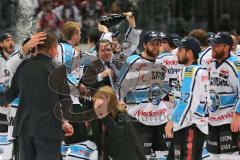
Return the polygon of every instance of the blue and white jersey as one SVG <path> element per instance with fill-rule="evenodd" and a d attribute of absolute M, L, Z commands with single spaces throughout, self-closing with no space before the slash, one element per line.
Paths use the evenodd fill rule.
<path fill-rule="evenodd" d="M 71 90 L 78 86 L 80 78 L 80 55 L 76 53 L 75 49 L 69 44 L 67 43 L 59 43 L 58 48 L 58 54 L 56 57 L 57 61 L 61 62 L 61 63 L 65 64 L 67 71 L 67 78 L 68 82 L 70 85 Z M 79 101 L 77 95 L 70 94 L 73 101 L 73 104 L 79 104 Z"/>
<path fill-rule="evenodd" d="M 13 76 L 12 72 L 10 72 L 6 65 L 7 61 L 1 54 L 0 56 L 0 94 L 2 94 L 9 88 L 11 84 L 11 80 Z M 12 108 L 2 108 L 1 106 L 0 111 L 0 113 L 6 114 L 8 115 L 11 109 Z M 18 102 L 16 98 L 14 101 L 14 106 L 18 106 Z"/>
<path fill-rule="evenodd" d="M 196 124 L 199 129 L 204 133 L 207 134 L 208 132 L 208 107 L 210 103 L 209 86 L 209 81 L 208 72 L 206 68 L 200 65 L 192 65 L 184 67 L 182 75 L 181 88 L 181 97 L 178 103 L 173 110 L 172 117 L 174 124 L 173 130 L 176 131 L 191 125 Z"/>
<path fill-rule="evenodd" d="M 9 87 L 10 85 L 10 83 L 12 76 L 11 72 L 7 69 L 6 64 L 7 60 L 3 57 L 4 56 L 0 54 L 0 94 L 4 93 Z"/>
<path fill-rule="evenodd" d="M 161 101 L 161 98 L 165 97 L 166 93 L 163 89 L 161 85 L 163 80 L 165 76 L 166 70 L 163 65 L 160 64 L 156 61 L 151 61 L 144 58 L 139 55 L 131 55 L 127 60 L 120 72 L 118 88 L 119 94 L 119 98 L 125 101 L 127 108 L 128 114 L 135 118 L 143 124 L 152 126 L 164 124 L 168 121 L 168 106 Z"/>
<path fill-rule="evenodd" d="M 212 57 L 212 49 L 213 48 L 209 47 L 207 48 L 199 54 L 199 56 L 198 63 L 206 67 L 207 68 L 209 68 L 209 66 L 211 63 L 213 58 Z"/>
<path fill-rule="evenodd" d="M 184 65 L 178 64 L 178 62 L 176 54 L 170 53 L 162 53 L 157 57 L 157 61 L 159 62 L 166 67 L 167 71 L 166 70 L 166 75 L 163 81 L 167 82 L 168 83 L 170 88 L 174 87 L 179 83 L 178 80 L 180 75 L 181 77 L 181 71 Z"/>
<path fill-rule="evenodd" d="M 19 51 L 18 49 L 17 51 L 16 51 L 9 56 L 6 62 L 6 68 L 13 74 L 15 73 L 18 67 L 24 60 L 24 58 L 22 58 L 22 56 Z"/>
<path fill-rule="evenodd" d="M 212 103 L 212 104 L 209 111 L 209 123 L 214 126 L 217 126 L 225 124 L 230 124 L 233 116 L 234 112 L 236 112 L 240 113 L 239 90 L 240 92 L 240 62 L 238 57 L 236 56 L 230 55 L 227 59 L 223 60 L 223 62 L 219 64 L 215 61 L 212 62 L 210 66 L 210 92 Z"/>
<path fill-rule="evenodd" d="M 239 52 L 235 52 L 234 54 L 239 57 L 240 57 L 240 50 Z"/>

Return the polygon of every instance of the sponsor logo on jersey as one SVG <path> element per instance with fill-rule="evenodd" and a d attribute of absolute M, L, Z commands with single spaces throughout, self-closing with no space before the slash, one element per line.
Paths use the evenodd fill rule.
<path fill-rule="evenodd" d="M 160 71 L 152 71 L 152 79 L 155 80 L 163 80 L 165 77 L 165 73 Z"/>
<path fill-rule="evenodd" d="M 156 70 L 152 71 L 152 79 L 155 80 L 163 80 L 165 78 L 166 72 L 167 71 L 165 66 L 162 65 L 160 71 L 159 70 L 157 67 Z"/>
<path fill-rule="evenodd" d="M 167 70 L 168 74 L 178 74 L 181 70 L 182 69 L 170 68 Z"/>
<path fill-rule="evenodd" d="M 223 79 L 220 77 L 211 77 L 210 80 L 210 85 L 213 86 L 229 86 L 228 81 L 224 79 Z"/>
<path fill-rule="evenodd" d="M 229 71 L 224 69 L 221 69 L 219 75 L 219 77 L 221 77 L 225 79 L 227 79 L 229 76 Z"/>
<path fill-rule="evenodd" d="M 230 118 L 232 118 L 234 113 L 232 112 L 222 115 L 216 116 L 210 116 L 209 119 L 211 121 L 219 121 L 224 120 Z"/>
<path fill-rule="evenodd" d="M 163 62 L 167 65 L 178 65 L 177 61 L 173 60 L 164 60 Z"/>
<path fill-rule="evenodd" d="M 141 109 L 137 111 L 134 115 L 135 116 L 144 116 L 149 117 L 156 116 L 160 116 L 166 113 L 167 111 L 167 109 L 166 108 L 162 108 L 164 109 L 160 109 L 155 111 L 147 111 L 141 110 Z"/>

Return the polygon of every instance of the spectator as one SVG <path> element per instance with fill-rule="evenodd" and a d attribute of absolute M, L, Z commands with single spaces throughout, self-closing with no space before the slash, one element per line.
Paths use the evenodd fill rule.
<path fill-rule="evenodd" d="M 117 1 L 114 1 L 111 5 L 109 12 L 111 14 L 120 14 L 121 13 L 120 2 L 116 0 Z"/>
<path fill-rule="evenodd" d="M 58 35 L 60 31 L 59 32 L 59 28 L 63 23 L 63 21 L 61 21 L 59 16 L 53 11 L 52 6 L 52 1 L 50 0 L 45 0 L 43 3 L 43 7 L 42 11 L 39 12 L 37 18 L 37 30 L 40 31 L 50 32 L 55 34 Z"/>
<path fill-rule="evenodd" d="M 32 1 L 33 7 L 34 9 L 35 7 L 35 15 L 36 15 L 42 10 L 43 6 L 45 0 L 34 0 Z M 63 4 L 62 0 L 50 0 L 52 3 L 52 7 L 53 9 Z"/>
<path fill-rule="evenodd" d="M 85 29 L 81 32 L 83 32 L 83 41 L 86 42 L 87 42 L 87 35 L 89 31 L 90 28 L 97 25 L 97 21 L 100 16 L 104 14 L 104 10 L 103 5 L 101 1 L 93 0 L 85 0 L 81 3 L 80 8 L 80 9 L 82 17 L 83 29 Z"/>
<path fill-rule="evenodd" d="M 64 23 L 68 21 L 72 21 L 77 22 L 81 24 L 82 18 L 80 14 L 79 10 L 75 4 L 74 4 L 73 0 L 63 0 L 63 5 L 61 5 L 58 7 L 54 9 L 54 10 L 58 16 L 59 18 L 60 16 L 61 21 L 65 22 Z"/>

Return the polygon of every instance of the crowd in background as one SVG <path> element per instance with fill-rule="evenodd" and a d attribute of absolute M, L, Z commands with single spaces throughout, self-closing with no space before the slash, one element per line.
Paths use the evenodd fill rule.
<path fill-rule="evenodd" d="M 79 23 L 82 27 L 82 41 L 86 43 L 87 41 L 87 34 L 90 30 L 90 28 L 97 27 L 97 23 L 100 16 L 108 14 L 120 14 L 127 9 L 130 10 L 135 10 L 132 2 L 131 1 L 109 0 L 71 0 L 39 0 L 34 3 L 36 4 L 35 9 L 35 15 L 37 18 L 37 29 L 43 31 L 54 31 L 59 36 L 59 31 L 61 27 L 65 22 L 70 21 L 74 21 Z"/>

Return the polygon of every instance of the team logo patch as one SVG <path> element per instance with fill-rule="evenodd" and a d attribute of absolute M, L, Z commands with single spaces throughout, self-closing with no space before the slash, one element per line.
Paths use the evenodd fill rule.
<path fill-rule="evenodd" d="M 227 79 L 229 76 L 229 71 L 224 69 L 221 69 L 219 75 L 221 77 L 225 79 Z"/>
<path fill-rule="evenodd" d="M 184 77 L 190 77 L 188 78 L 192 77 L 193 71 L 194 73 L 194 68 L 192 67 L 187 67 L 185 70 Z"/>
<path fill-rule="evenodd" d="M 210 98 L 212 102 L 211 106 L 209 110 L 210 112 L 214 112 L 219 108 L 220 104 L 220 100 L 219 96 L 214 90 L 210 90 Z"/>
<path fill-rule="evenodd" d="M 238 61 L 234 62 L 234 63 L 236 66 L 238 72 L 240 72 L 240 62 Z"/>
<path fill-rule="evenodd" d="M 161 86 L 158 84 L 153 84 L 149 89 L 148 95 L 149 99 L 150 102 L 154 105 L 158 105 L 160 103 L 161 97 L 163 93 L 161 92 L 163 92 Z"/>
<path fill-rule="evenodd" d="M 168 93 L 168 89 L 163 86 L 165 85 L 161 84 L 154 84 L 150 87 L 149 88 L 148 97 L 150 102 L 154 105 L 159 105 L 161 101 Z"/>

